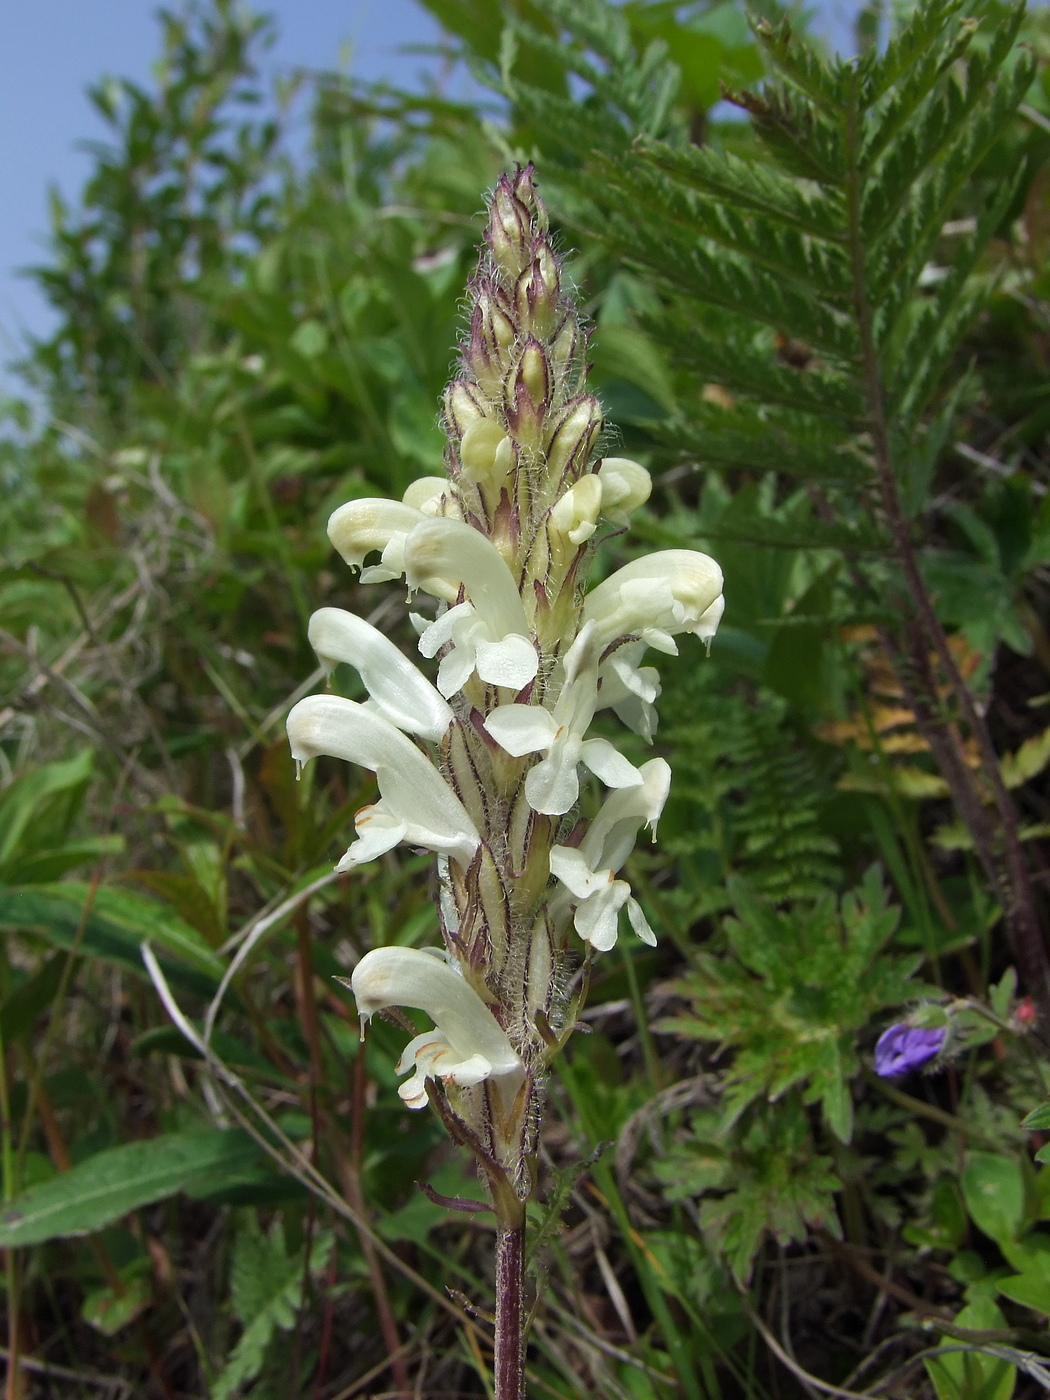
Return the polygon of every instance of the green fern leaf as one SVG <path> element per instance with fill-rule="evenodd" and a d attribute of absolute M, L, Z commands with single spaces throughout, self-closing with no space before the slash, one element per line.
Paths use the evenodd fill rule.
<path fill-rule="evenodd" d="M 797 229 L 814 239 L 842 244 L 846 238 L 842 200 L 835 192 L 815 195 L 770 166 L 742 159 L 731 152 L 718 152 L 709 147 L 672 147 L 664 143 L 639 140 L 635 148 L 641 156 L 677 180 L 726 205 L 763 215 L 776 222 Z"/>
<path fill-rule="evenodd" d="M 859 103 L 861 110 L 870 111 L 897 82 L 911 74 L 945 33 L 952 18 L 961 12 L 965 0 L 930 0 L 914 7 L 906 24 L 889 42 L 881 55 L 874 54 L 862 60 L 858 69 L 860 78 Z"/>

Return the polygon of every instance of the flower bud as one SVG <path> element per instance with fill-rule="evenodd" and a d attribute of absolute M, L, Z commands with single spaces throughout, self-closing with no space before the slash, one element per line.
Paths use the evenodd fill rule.
<path fill-rule="evenodd" d="M 478 418 L 468 427 L 461 440 L 458 453 L 463 475 L 468 481 L 500 483 L 506 476 L 513 464 L 513 446 L 502 424 L 492 418 Z"/>
<path fill-rule="evenodd" d="M 554 254 L 547 239 L 538 240 L 533 261 L 520 275 L 515 286 L 515 303 L 519 319 L 535 333 L 545 338 L 553 327 L 558 311 L 560 291 L 560 279 Z"/>
<path fill-rule="evenodd" d="M 472 423 L 485 416 L 485 410 L 474 387 L 465 380 L 460 378 L 453 381 L 446 392 L 445 401 L 445 410 L 446 424 L 450 436 L 461 439 L 465 434 Z"/>
<path fill-rule="evenodd" d="M 590 474 L 583 477 L 559 498 L 549 512 L 549 530 L 553 547 L 557 549 L 559 545 L 563 551 L 569 546 L 576 548 L 585 543 L 594 533 L 603 502 L 603 486 L 596 474 Z"/>
<path fill-rule="evenodd" d="M 603 422 L 600 404 L 593 397 L 584 396 L 568 404 L 550 434 L 546 448 L 548 474 L 552 485 L 566 476 L 578 475 L 586 461 Z"/>
<path fill-rule="evenodd" d="M 505 398 L 508 426 L 512 435 L 519 444 L 534 451 L 540 449 L 548 397 L 550 392 L 550 376 L 545 352 L 539 341 L 530 336 L 517 363 L 505 380 Z"/>
<path fill-rule="evenodd" d="M 601 514 L 612 523 L 624 526 L 628 524 L 630 514 L 648 500 L 652 489 L 651 477 L 645 468 L 630 459 L 609 457 L 602 460 L 597 473 L 602 488 Z"/>
<path fill-rule="evenodd" d="M 491 396 L 496 393 L 502 380 L 516 336 L 513 322 L 492 294 L 481 293 L 472 315 L 470 336 L 465 355 L 465 361 L 483 391 Z"/>
<path fill-rule="evenodd" d="M 493 195 L 485 238 L 495 262 L 503 272 L 515 280 L 531 258 L 533 237 L 531 225 L 535 204 L 531 177 L 532 169 L 531 163 L 513 177 L 505 175 L 500 178 Z"/>

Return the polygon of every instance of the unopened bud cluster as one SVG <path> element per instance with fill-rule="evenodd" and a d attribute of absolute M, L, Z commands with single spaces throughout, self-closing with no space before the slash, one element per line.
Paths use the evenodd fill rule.
<path fill-rule="evenodd" d="M 411 1041 L 397 1068 L 410 1075 L 399 1092 L 409 1107 L 423 1107 L 429 1086 L 480 1153 L 491 1180 L 495 1165 L 519 1196 L 528 1192 L 526 1164 L 546 1059 L 561 1042 L 570 1019 L 565 972 L 572 950 L 605 951 L 616 942 L 622 911 L 639 938 L 655 938 L 621 871 L 643 826 L 654 831 L 668 793 L 671 770 L 661 757 L 635 767 L 610 740 L 589 735 L 594 714 L 607 709 L 648 741 L 654 732 L 658 674 L 640 662 L 647 648 L 674 654 L 682 632 L 710 641 L 722 613 L 722 576 L 714 560 L 678 549 L 640 557 L 586 592 L 586 570 L 596 541 L 623 528 L 651 491 L 648 473 L 633 460 L 595 457 L 603 425 L 601 406 L 584 386 L 585 338 L 528 168 L 501 179 L 492 197 L 460 373 L 446 392 L 447 477 L 415 481 L 401 501 L 355 499 L 333 513 L 328 535 L 366 583 L 404 578 L 422 610 L 413 616 L 421 655 L 436 664 L 429 680 L 390 640 L 353 614 L 325 607 L 311 619 L 310 640 L 327 670 L 344 661 L 357 669 L 371 697 L 363 705 L 326 693 L 298 702 L 287 726 L 297 763 L 323 753 L 368 767 L 376 775 L 380 799 L 355 816 L 357 836 L 338 867 L 349 872 L 402 842 L 437 852 L 443 949 L 380 948 L 365 955 L 351 982 L 363 1018 L 392 1005 L 423 1009 L 436 1027 Z M 587 771 L 611 791 L 590 822 L 578 820 L 581 775 Z"/>

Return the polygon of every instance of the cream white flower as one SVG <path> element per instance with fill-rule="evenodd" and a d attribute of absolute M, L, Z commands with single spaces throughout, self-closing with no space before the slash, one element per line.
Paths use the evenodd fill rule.
<path fill-rule="evenodd" d="M 597 475 L 587 474 L 578 481 L 557 500 L 550 510 L 548 527 L 552 542 L 565 550 L 570 546 L 574 549 L 585 543 L 595 532 L 599 515 L 602 511 L 603 497 L 602 485 Z"/>
<path fill-rule="evenodd" d="M 484 682 L 518 691 L 534 679 L 538 669 L 538 654 L 531 639 L 522 602 L 510 570 L 496 547 L 477 530 L 461 521 L 437 518 L 415 527 L 405 544 L 404 555 L 408 583 L 433 592 L 432 583 L 439 582 L 446 592 L 437 596 L 457 596 L 461 588 L 467 597 L 440 616 L 422 633 L 418 647 L 424 656 L 433 657 L 449 643 L 452 649 L 440 661 L 437 686 L 446 698 L 460 690 L 475 671 Z"/>
<path fill-rule="evenodd" d="M 357 669 L 371 697 L 366 708 L 375 709 L 402 730 L 435 741 L 441 738 L 453 719 L 452 711 L 433 685 L 388 637 L 363 619 L 345 610 L 328 607 L 319 610 L 310 617 L 308 633 L 310 643 L 329 676 L 340 661 Z"/>
<path fill-rule="evenodd" d="M 407 536 L 429 516 L 414 505 L 380 498 L 362 498 L 345 503 L 334 511 L 327 524 L 330 541 L 350 566 L 359 568 L 362 583 L 376 583 L 398 579 L 405 573 L 404 549 Z M 449 602 L 455 602 L 456 592 L 438 579 L 424 579 L 418 584 L 437 597 Z M 364 567 L 364 559 L 375 550 L 381 553 L 380 563 Z"/>
<path fill-rule="evenodd" d="M 625 528 L 628 524 L 630 515 L 648 500 L 652 489 L 652 482 L 649 472 L 638 463 L 630 459 L 606 457 L 601 462 L 596 475 L 602 487 L 601 514 L 612 523 Z"/>
<path fill-rule="evenodd" d="M 498 487 L 507 476 L 514 463 L 513 445 L 504 428 L 495 418 L 479 417 L 469 424 L 461 438 L 458 454 L 464 478 L 472 482 L 490 484 Z"/>
<path fill-rule="evenodd" d="M 599 669 L 599 685 L 598 708 L 612 708 L 619 719 L 648 742 L 652 742 L 658 721 L 654 703 L 661 693 L 659 674 L 655 667 L 640 666 L 639 662 L 646 649 L 646 643 L 641 639 L 624 643 L 603 660 Z"/>
<path fill-rule="evenodd" d="M 603 739 L 586 739 L 586 732 L 597 706 L 599 641 L 596 624 L 586 623 L 565 657 L 563 686 L 551 711 L 539 706 L 512 704 L 496 708 L 485 720 L 487 730 L 508 753 L 518 757 L 531 752 L 543 752 L 547 756 L 527 773 L 524 794 L 535 812 L 552 815 L 564 814 L 575 804 L 579 793 L 578 766 L 581 762 L 605 784 L 618 789 L 642 782 L 640 771 L 627 761 L 612 744 Z"/>
<path fill-rule="evenodd" d="M 419 749 L 398 728 L 370 708 L 341 697 L 314 694 L 300 701 L 288 715 L 287 728 L 293 759 L 300 765 L 322 753 L 367 767 L 376 774 L 381 800 L 355 814 L 357 838 L 335 868 L 343 873 L 390 850 L 400 842 L 446 854 L 468 867 L 480 843 L 478 833 L 457 795 Z"/>
<path fill-rule="evenodd" d="M 421 950 L 396 946 L 374 949 L 363 957 L 354 971 L 350 984 L 363 1020 L 391 1005 L 423 1010 L 435 1024 L 435 1029 L 416 1036 L 404 1049 L 396 1068 L 398 1074 L 415 1071 L 399 1088 L 399 1095 L 410 1109 L 426 1106 L 426 1079 L 435 1079 L 452 1086 L 470 1087 L 490 1078 L 498 1079 L 506 1101 L 512 1100 L 523 1077 L 523 1064 L 490 1010 L 460 972 L 457 964 L 442 950 Z"/>
<path fill-rule="evenodd" d="M 668 796 L 671 773 L 667 761 L 656 757 L 640 767 L 641 784 L 612 793 L 588 828 L 579 847 L 554 846 L 550 855 L 550 869 L 564 887 L 559 902 L 575 906 L 574 925 L 581 938 L 598 951 L 608 951 L 617 941 L 620 910 L 626 905 L 631 925 L 642 940 L 654 946 L 657 940 L 627 882 L 614 878 L 634 848 L 640 827 L 648 824 L 655 840 L 656 825 Z"/>
<path fill-rule="evenodd" d="M 595 621 L 603 647 L 624 636 L 639 635 L 647 645 L 670 654 L 678 654 L 673 635 L 689 631 L 708 641 L 713 636 L 724 609 L 722 572 L 714 560 L 698 551 L 668 550 L 642 557 L 622 567 L 586 596 L 584 618 Z"/>

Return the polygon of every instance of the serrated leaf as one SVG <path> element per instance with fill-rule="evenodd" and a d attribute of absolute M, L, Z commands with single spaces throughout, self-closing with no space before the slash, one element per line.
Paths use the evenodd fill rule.
<path fill-rule="evenodd" d="M 135 1209 L 173 1195 L 204 1174 L 220 1171 L 233 1173 L 258 1160 L 259 1150 L 251 1138 L 240 1130 L 203 1129 L 184 1133 L 171 1133 L 105 1150 L 12 1200 L 0 1212 L 0 1247 L 13 1248 L 41 1243 L 46 1240 L 94 1233 Z"/>
<path fill-rule="evenodd" d="M 760 214 L 775 222 L 795 228 L 813 238 L 838 243 L 845 242 L 842 202 L 825 194 L 812 194 L 767 164 L 745 160 L 731 152 L 719 152 L 708 146 L 674 147 L 644 140 L 637 143 L 639 153 L 660 169 L 727 206 Z"/>
<path fill-rule="evenodd" d="M 227 1400 L 239 1388 L 259 1375 L 265 1364 L 267 1351 L 278 1332 L 290 1330 L 301 1305 L 306 1261 L 304 1249 L 292 1256 L 287 1255 L 283 1232 L 278 1221 L 269 1235 L 263 1235 L 256 1225 L 242 1229 L 237 1235 L 231 1272 L 231 1288 L 236 1315 L 246 1326 L 212 1389 L 213 1400 Z M 332 1234 L 325 1234 L 313 1239 L 309 1262 L 310 1272 L 316 1274 L 326 1269 L 335 1241 Z"/>
<path fill-rule="evenodd" d="M 897 82 L 911 73 L 923 57 L 943 36 L 951 19 L 963 9 L 963 0 L 930 0 L 910 11 L 906 23 L 890 39 L 883 53 L 872 55 L 862 60 L 860 66 L 860 107 L 868 111 L 879 102 Z"/>

